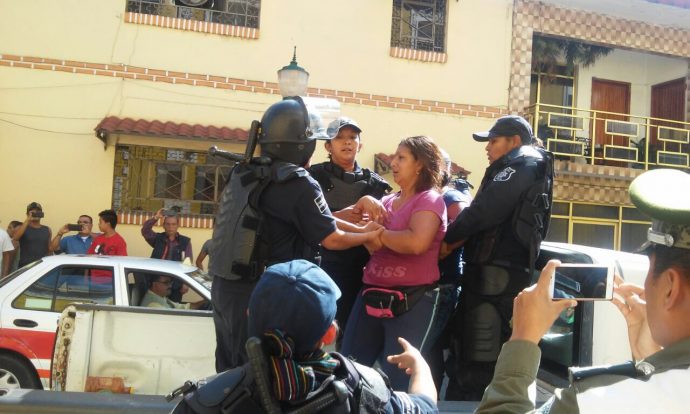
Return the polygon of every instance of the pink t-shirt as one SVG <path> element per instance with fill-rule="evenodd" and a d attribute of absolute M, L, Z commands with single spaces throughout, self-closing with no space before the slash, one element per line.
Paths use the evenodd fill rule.
<path fill-rule="evenodd" d="M 440 218 L 441 224 L 428 250 L 418 255 L 398 253 L 386 247 L 374 252 L 365 267 L 363 279 L 365 284 L 383 287 L 404 286 L 419 286 L 433 283 L 439 279 L 438 256 L 440 245 L 445 235 L 447 223 L 446 214 L 446 207 L 441 195 L 436 190 L 428 190 L 416 194 L 411 198 L 396 211 L 392 211 L 392 205 L 397 193 L 386 196 L 381 200 L 389 214 L 389 218 L 385 225 L 386 229 L 397 231 L 408 229 L 410 220 L 416 212 L 425 211 L 431 211 Z"/>

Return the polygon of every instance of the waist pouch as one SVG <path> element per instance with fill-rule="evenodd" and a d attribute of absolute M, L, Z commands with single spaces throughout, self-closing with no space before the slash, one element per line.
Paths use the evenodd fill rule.
<path fill-rule="evenodd" d="M 362 296 L 366 311 L 369 316 L 380 318 L 392 318 L 403 314 L 412 308 L 424 295 L 429 290 L 435 288 L 435 285 L 410 286 L 382 288 L 365 285 L 362 292 Z"/>

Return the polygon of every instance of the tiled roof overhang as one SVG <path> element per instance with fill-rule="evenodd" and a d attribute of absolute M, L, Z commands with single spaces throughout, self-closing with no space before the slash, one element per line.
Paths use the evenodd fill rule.
<path fill-rule="evenodd" d="M 184 123 L 165 122 L 157 120 L 149 121 L 141 119 L 137 120 L 130 118 L 122 118 L 111 116 L 105 118 L 95 127 L 96 135 L 100 140 L 105 140 L 109 134 L 122 134 L 148 136 L 156 136 L 160 137 L 218 141 L 232 143 L 243 143 L 247 141 L 248 131 L 240 128 L 219 127 L 215 126 L 191 125 Z"/>

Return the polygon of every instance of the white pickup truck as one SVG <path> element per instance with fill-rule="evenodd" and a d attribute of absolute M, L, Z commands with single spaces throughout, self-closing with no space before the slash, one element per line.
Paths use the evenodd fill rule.
<path fill-rule="evenodd" d="M 188 379 L 203 377 L 214 374 L 215 335 L 211 313 L 207 311 L 160 310 L 117 306 L 86 304 L 69 306 L 62 314 L 58 329 L 51 373 L 52 389 L 63 391 L 91 391 L 106 390 L 114 392 L 164 395 Z M 542 386 L 564 386 L 567 382 L 567 367 L 573 365 L 583 366 L 616 363 L 631 358 L 623 319 L 612 304 L 605 302 L 585 302 L 577 307 L 573 318 L 550 331 L 542 340 L 543 357 L 540 377 Z M 544 243 L 535 268 L 540 269 L 549 259 L 556 258 L 565 263 L 611 263 L 616 260 L 626 280 L 642 284 L 647 272 L 648 260 L 645 256 L 581 246 L 555 243 Z"/>

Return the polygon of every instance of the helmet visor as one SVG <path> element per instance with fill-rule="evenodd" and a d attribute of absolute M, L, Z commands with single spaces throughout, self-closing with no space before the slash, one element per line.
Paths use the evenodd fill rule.
<path fill-rule="evenodd" d="M 309 131 L 311 132 L 310 139 L 328 140 L 327 127 L 328 124 L 340 116 L 340 104 L 336 99 L 307 97 L 300 97 L 304 103 L 307 109 L 309 121 Z"/>

